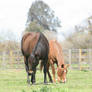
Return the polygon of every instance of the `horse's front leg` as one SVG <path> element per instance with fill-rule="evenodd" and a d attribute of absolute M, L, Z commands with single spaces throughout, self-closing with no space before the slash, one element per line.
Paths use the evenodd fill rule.
<path fill-rule="evenodd" d="M 44 73 L 44 84 L 48 83 L 47 82 L 47 63 L 44 63 L 44 71 L 43 69 Z"/>
<path fill-rule="evenodd" d="M 30 77 L 29 79 L 30 74 L 28 72 L 27 75 L 27 83 L 30 84 Z"/>
<path fill-rule="evenodd" d="M 36 68 L 35 68 L 31 76 L 31 80 L 32 84 L 35 84 L 36 80 L 35 80 Z"/>
<path fill-rule="evenodd" d="M 27 74 L 27 83 L 30 84 L 30 82 L 29 75 L 30 75 L 28 71 L 29 71 L 28 60 L 28 58 L 26 57 L 24 57 L 25 67 Z"/>
<path fill-rule="evenodd" d="M 26 65 L 25 64 L 27 75 L 27 83 L 30 84 L 30 77 L 29 79 L 30 73 L 28 71 L 28 69 Z"/>

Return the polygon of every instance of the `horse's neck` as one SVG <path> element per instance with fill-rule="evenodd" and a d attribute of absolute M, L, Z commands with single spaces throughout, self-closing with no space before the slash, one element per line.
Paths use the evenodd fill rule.
<path fill-rule="evenodd" d="M 60 65 L 64 64 L 64 60 L 62 52 L 62 49 L 59 47 L 61 46 L 59 46 L 56 44 L 55 43 L 56 49 L 56 57 L 58 65 L 58 66 L 62 66 Z"/>
<path fill-rule="evenodd" d="M 57 56 L 57 60 L 58 66 L 62 66 L 60 65 L 64 64 L 64 60 L 62 56 Z"/>

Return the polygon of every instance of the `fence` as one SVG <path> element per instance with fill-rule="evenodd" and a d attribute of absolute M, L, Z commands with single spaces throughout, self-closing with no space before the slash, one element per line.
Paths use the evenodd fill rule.
<path fill-rule="evenodd" d="M 64 59 L 66 64 L 70 64 L 70 67 L 68 68 L 72 69 L 85 70 L 92 70 L 92 61 L 91 63 L 92 57 L 92 49 L 63 49 L 63 53 Z M 11 68 L 16 69 L 23 69 L 24 68 L 24 64 L 23 57 L 21 53 L 21 51 L 17 50 L 19 51 L 9 51 L 5 52 L 7 51 L 0 52 L 0 69 L 7 69 Z"/>
<path fill-rule="evenodd" d="M 0 68 L 3 69 L 7 69 L 11 68 L 16 69 L 14 68 L 19 69 L 25 68 L 24 67 L 23 57 L 21 51 L 17 50 L 18 51 L 9 51 L 5 52 L 7 51 L 0 52 Z"/>
<path fill-rule="evenodd" d="M 65 63 L 71 64 L 70 65 L 70 69 L 74 69 L 85 70 L 92 70 L 92 61 L 91 63 L 92 57 L 91 58 L 92 54 L 92 49 L 64 49 L 63 52 Z"/>

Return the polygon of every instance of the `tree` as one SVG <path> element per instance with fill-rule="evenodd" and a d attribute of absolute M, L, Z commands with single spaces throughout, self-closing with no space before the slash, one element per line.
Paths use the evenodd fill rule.
<path fill-rule="evenodd" d="M 45 3 L 42 1 L 38 0 L 33 3 L 32 4 L 29 10 L 28 15 L 27 24 L 29 25 L 26 27 L 31 26 L 30 24 L 34 22 L 35 20 L 36 22 L 35 21 L 36 24 L 36 25 L 40 26 L 45 29 L 53 31 L 56 31 L 57 27 L 60 27 L 61 26 L 60 22 L 61 23 L 58 18 L 59 17 L 55 17 L 53 9 L 52 11 L 51 8 Z"/>
<path fill-rule="evenodd" d="M 75 32 L 68 37 L 67 38 L 65 44 L 65 46 L 68 46 L 70 48 L 82 48 L 83 49 L 92 48 L 92 16 L 89 17 L 83 21 L 80 25 L 76 25 L 75 28 Z M 83 24 L 82 25 L 82 23 L 83 23 Z M 85 24 L 85 25 L 84 26 L 84 24 Z"/>
<path fill-rule="evenodd" d="M 36 23 L 38 22 L 34 21 L 32 22 L 27 26 L 25 30 L 26 32 L 30 32 L 30 30 L 33 31 L 38 32 L 42 32 L 43 31 L 43 27 Z"/>
<path fill-rule="evenodd" d="M 83 49 L 92 48 L 92 43 L 91 45 L 92 41 L 92 36 L 89 34 L 78 32 L 73 33 L 71 36 L 70 35 L 67 39 L 67 42 L 68 40 L 71 44 L 71 48 L 79 48 Z"/>
<path fill-rule="evenodd" d="M 86 29 L 88 29 L 90 34 L 92 35 L 92 17 L 91 15 L 88 19 L 88 28 Z"/>
<path fill-rule="evenodd" d="M 83 32 L 81 33 L 87 32 L 92 35 L 92 16 L 89 17 L 83 22 L 87 25 L 85 26 L 77 25 L 75 26 L 75 30 L 78 32 Z"/>
<path fill-rule="evenodd" d="M 1 31 L 0 29 L 0 34 L 4 33 L 2 34 L 4 35 L 0 35 L 0 42 L 3 41 L 8 40 L 17 41 L 17 37 L 15 33 L 11 30 L 7 29 L 2 29 Z"/>

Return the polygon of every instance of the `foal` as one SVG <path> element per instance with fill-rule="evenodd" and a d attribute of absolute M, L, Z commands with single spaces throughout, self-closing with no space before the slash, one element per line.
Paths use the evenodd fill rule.
<path fill-rule="evenodd" d="M 48 68 L 48 72 L 49 70 L 49 66 L 51 66 L 52 70 L 53 77 L 53 81 L 56 82 L 55 75 L 55 69 L 54 65 L 56 62 L 57 66 L 57 70 L 58 82 L 62 81 L 64 84 L 66 81 L 67 67 L 70 65 L 65 65 L 64 62 L 63 54 L 62 53 L 62 49 L 59 43 L 55 40 L 50 40 L 49 43 L 49 49 L 48 62 L 48 66 L 47 64 Z"/>

